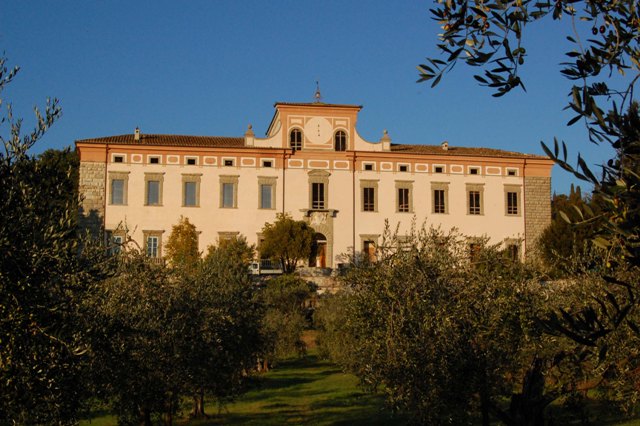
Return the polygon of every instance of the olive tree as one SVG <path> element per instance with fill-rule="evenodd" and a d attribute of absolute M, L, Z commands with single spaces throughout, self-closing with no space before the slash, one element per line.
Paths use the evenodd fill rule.
<path fill-rule="evenodd" d="M 62 114 L 57 100 L 48 100 L 44 112 L 35 107 L 36 123 L 30 132 L 23 134 L 23 121 L 13 116 L 10 103 L 4 102 L 3 92 L 17 74 L 18 68 L 8 69 L 5 57 L 0 59 L 0 106 L 3 110 L 0 120 L 0 138 L 2 142 L 0 158 L 0 249 L 3 254 L 0 258 L 0 423 L 35 424 L 73 423 L 86 394 L 83 378 L 83 365 L 87 349 L 87 330 L 83 329 L 79 305 L 85 294 L 88 285 L 104 276 L 109 267 L 103 267 L 104 254 L 89 243 L 82 243 L 77 234 L 75 218 L 78 202 L 69 195 L 71 168 L 62 167 L 55 162 L 40 161 L 28 152 Z"/>
<path fill-rule="evenodd" d="M 569 80 L 567 108 L 576 114 L 567 124 L 584 123 L 590 142 L 609 144 L 617 153 L 602 166 L 602 174 L 598 177 L 579 155 L 576 167 L 569 164 L 566 145 L 554 139 L 553 145 L 542 143 L 543 149 L 558 165 L 594 187 L 593 195 L 601 201 L 602 211 L 594 212 L 587 205 L 578 210 L 579 222 L 602 221 L 591 236 L 593 243 L 602 249 L 608 261 L 601 273 L 608 287 L 622 287 L 622 294 L 605 289 L 610 296 L 595 299 L 594 304 L 572 315 L 562 311 L 550 317 L 550 326 L 588 348 L 594 348 L 593 354 L 607 354 L 606 335 L 622 325 L 637 329 L 637 325 L 626 319 L 637 309 L 640 291 L 635 275 L 621 280 L 616 269 L 640 266 L 640 178 L 638 158 L 640 135 L 640 116 L 634 96 L 634 90 L 640 76 L 640 52 L 638 45 L 640 16 L 637 1 L 563 0 L 551 1 L 524 0 L 513 2 L 490 0 L 482 2 L 439 0 L 431 10 L 432 15 L 443 27 L 438 45 L 445 58 L 432 58 L 418 67 L 421 81 L 431 81 L 433 87 L 459 61 L 483 70 L 474 77 L 482 85 L 494 89 L 494 96 L 502 96 L 517 88 L 525 88 L 519 72 L 528 60 L 524 36 L 528 28 L 549 19 L 565 22 L 567 38 L 575 47 L 567 52 L 560 73 Z"/>
<path fill-rule="evenodd" d="M 511 260 L 496 247 L 486 246 L 471 258 L 466 239 L 456 232 L 446 233 L 436 229 L 421 229 L 403 240 L 386 232 L 375 263 L 365 262 L 354 263 L 344 277 L 344 293 L 333 299 L 326 299 L 317 316 L 322 350 L 357 375 L 365 386 L 383 391 L 392 408 L 409 411 L 423 424 L 463 424 L 481 416 L 484 424 L 489 424 L 491 417 L 512 425 L 523 417 L 542 418 L 545 407 L 557 397 L 532 384 L 537 381 L 544 383 L 542 364 L 533 361 L 543 352 L 531 350 L 530 340 L 537 337 L 534 314 L 542 299 L 531 280 L 533 273 L 522 264 Z M 523 377 L 521 371 L 528 371 L 530 378 Z M 510 407 L 502 402 L 511 399 Z M 538 392 L 527 391 L 533 386 Z"/>
<path fill-rule="evenodd" d="M 261 323 L 263 311 L 255 293 L 256 289 L 248 273 L 254 250 L 252 246 L 248 245 L 244 236 L 221 242 L 218 246 L 210 246 L 207 254 L 197 271 L 191 284 L 192 304 L 187 328 L 189 337 L 185 341 L 185 357 L 187 384 L 185 391 L 193 400 L 192 416 L 205 416 L 204 405 L 205 393 L 221 403 L 231 399 L 243 391 L 250 372 L 263 349 L 263 340 L 261 332 Z"/>
<path fill-rule="evenodd" d="M 268 280 L 260 294 L 260 298 L 265 310 L 262 327 L 265 338 L 265 361 L 264 366 L 268 367 L 269 361 L 277 361 L 288 357 L 305 353 L 306 348 L 302 338 L 302 333 L 307 325 L 305 303 L 311 296 L 313 291 L 310 284 L 298 277 L 291 274 L 285 274 L 278 277 Z"/>

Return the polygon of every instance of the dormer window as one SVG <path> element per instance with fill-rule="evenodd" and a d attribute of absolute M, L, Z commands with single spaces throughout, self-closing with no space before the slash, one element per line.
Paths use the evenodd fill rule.
<path fill-rule="evenodd" d="M 334 136 L 334 143 L 335 151 L 346 151 L 346 133 L 343 131 L 337 131 Z"/>
<path fill-rule="evenodd" d="M 290 148 L 294 151 L 298 151 L 302 149 L 302 134 L 301 130 L 297 129 L 293 129 L 290 134 Z"/>

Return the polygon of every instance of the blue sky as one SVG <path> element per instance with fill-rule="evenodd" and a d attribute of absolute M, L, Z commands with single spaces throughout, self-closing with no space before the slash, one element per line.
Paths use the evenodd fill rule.
<path fill-rule="evenodd" d="M 476 85 L 470 69 L 460 64 L 434 89 L 418 83 L 416 67 L 428 56 L 437 56 L 436 41 L 440 28 L 429 16 L 430 1 L 261 1 L 29 1 L 5 0 L 0 15 L 0 47 L 11 65 L 19 65 L 22 71 L 3 94 L 4 100 L 13 102 L 15 116 L 24 117 L 27 128 L 33 123 L 32 106 L 43 106 L 46 96 L 60 98 L 64 114 L 33 152 L 72 145 L 76 139 L 131 133 L 139 125 L 143 133 L 242 136 L 250 123 L 258 135 L 264 134 L 272 116 L 274 101 L 312 102 L 317 79 L 325 102 L 363 105 L 357 127 L 363 138 L 377 142 L 386 128 L 394 143 L 438 144 L 447 139 L 451 145 L 495 148 L 541 154 L 540 141 L 552 142 L 554 136 L 566 141 L 573 160 L 580 151 L 590 164 L 598 164 L 613 155 L 608 149 L 588 143 L 583 126 L 565 127 L 572 115 L 564 110 L 570 85 L 557 71 L 570 45 L 563 39 L 569 22 L 547 22 L 527 28 L 526 46 L 529 56 L 522 74 L 528 92 L 518 91 L 496 100 L 489 90 Z M 556 166 L 553 173 L 553 190 L 567 193 L 573 178 Z"/>

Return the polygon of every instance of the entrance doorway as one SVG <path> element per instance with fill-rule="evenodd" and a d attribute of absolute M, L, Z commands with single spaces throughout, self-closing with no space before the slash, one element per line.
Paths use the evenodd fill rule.
<path fill-rule="evenodd" d="M 325 236 L 320 233 L 316 233 L 312 245 L 311 255 L 309 259 L 309 266 L 312 267 L 326 268 L 326 264 L 327 240 Z"/>

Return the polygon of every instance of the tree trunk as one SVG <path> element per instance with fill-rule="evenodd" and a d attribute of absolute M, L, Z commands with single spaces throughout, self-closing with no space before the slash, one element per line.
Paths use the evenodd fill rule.
<path fill-rule="evenodd" d="M 490 403 L 485 391 L 483 390 L 480 395 L 481 403 L 482 425 L 485 426 L 490 426 L 490 422 L 489 409 Z"/>
<path fill-rule="evenodd" d="M 151 413 L 149 409 L 145 407 L 142 407 L 140 411 L 140 424 L 144 426 L 152 426 L 151 417 Z"/>
<path fill-rule="evenodd" d="M 203 417 L 208 418 L 205 412 L 204 405 L 204 389 L 200 388 L 192 397 L 193 403 L 193 407 L 191 412 L 191 416 L 195 418 L 196 417 Z"/>
<path fill-rule="evenodd" d="M 515 425 L 522 426 L 544 426 L 544 411 L 546 407 L 553 399 L 544 395 L 544 385 L 543 364 L 542 360 L 536 357 L 526 373 L 523 383 L 522 392 L 519 394 L 513 394 L 511 400 L 510 413 Z"/>

